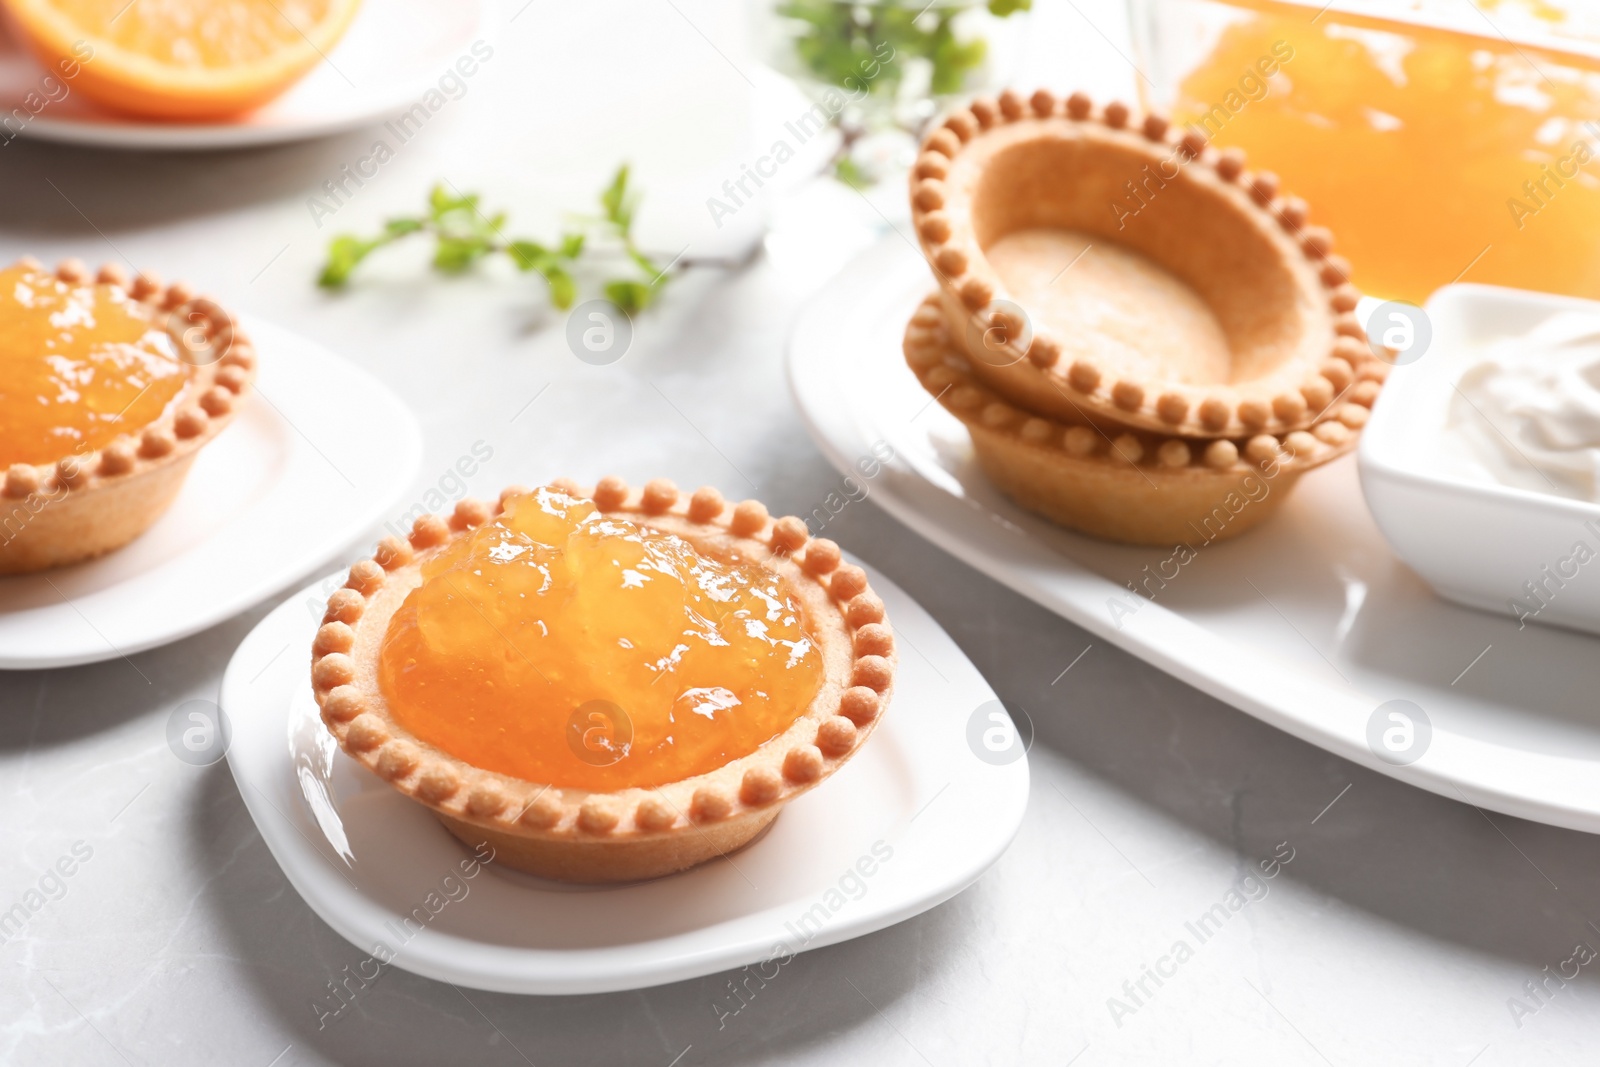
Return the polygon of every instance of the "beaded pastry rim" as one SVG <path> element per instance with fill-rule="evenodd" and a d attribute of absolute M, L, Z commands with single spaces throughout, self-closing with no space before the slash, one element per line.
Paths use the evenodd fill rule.
<path fill-rule="evenodd" d="M 194 371 L 162 416 L 131 433 L 122 434 L 101 449 L 74 453 L 47 464 L 14 463 L 6 470 L 0 496 L 21 501 L 37 495 L 53 498 L 63 490 L 79 495 L 160 467 L 199 450 L 227 425 L 253 381 L 258 361 L 253 345 L 224 309 L 179 281 L 165 286 L 157 275 L 145 271 L 132 278 L 117 264 L 106 263 L 92 278 L 81 260 L 62 260 L 51 276 L 70 285 L 101 284 L 112 286 L 152 312 L 152 323 L 159 324 L 164 313 L 169 335 L 173 316 L 192 324 L 198 335 L 192 343 L 187 337 L 174 337 L 175 346 L 204 357 L 204 361 L 182 359 Z M 26 256 L 11 265 L 44 273 L 46 269 L 36 260 Z"/>
<path fill-rule="evenodd" d="M 1114 101 L 1099 108 L 1081 91 L 1061 100 L 1045 89 L 1026 99 L 1010 88 L 994 99 L 980 98 L 952 111 L 923 141 L 910 177 L 912 215 L 924 255 L 942 285 L 984 331 L 1019 362 L 1035 366 L 1069 397 L 1096 415 L 1154 431 L 1197 437 L 1225 437 L 1304 429 L 1323 419 L 1329 399 L 1342 391 L 1344 371 L 1377 359 L 1355 312 L 1361 295 L 1349 281 L 1349 262 L 1332 253 L 1334 235 L 1324 227 L 1308 225 L 1309 208 L 1302 199 L 1282 194 L 1274 173 L 1245 171 L 1245 155 L 1237 149 L 1213 150 L 1200 129 L 1175 130 L 1166 117 L 1154 113 L 1139 118 L 1124 104 Z M 1081 360 L 1060 369 L 1061 343 L 1044 331 L 1031 332 L 998 302 L 1004 295 L 986 256 L 967 227 L 955 225 L 946 209 L 946 177 L 966 148 L 992 130 L 1024 121 L 1073 124 L 1129 145 L 1168 146 L 1179 166 L 1203 165 L 1246 194 L 1244 202 L 1283 229 L 1314 269 L 1333 317 L 1330 350 L 1295 391 L 1234 400 L 1204 395 L 1205 388 L 1130 377 L 1114 381 L 1091 361 Z"/>
<path fill-rule="evenodd" d="M 593 500 L 602 513 L 626 515 L 647 525 L 662 519 L 734 538 L 749 560 L 792 579 L 811 581 L 837 610 L 850 644 L 848 678 L 828 678 L 812 704 L 783 732 L 750 753 L 713 770 L 655 787 L 597 791 L 548 785 L 480 768 L 417 738 L 396 721 L 380 691 L 360 676 L 352 652 L 361 626 L 387 625 L 388 617 L 368 616 L 366 604 L 396 572 L 413 567 L 502 511 L 509 496 L 530 492 L 519 485 L 505 489 L 494 507 L 470 498 L 459 502 L 448 520 L 432 514 L 417 519 L 409 538 L 385 537 L 371 558 L 352 564 L 346 584 L 332 595 L 312 646 L 311 677 L 322 720 L 345 752 L 403 794 L 450 818 L 521 837 L 552 840 L 629 842 L 670 837 L 709 824 L 779 807 L 821 783 L 858 752 L 891 702 L 896 659 L 894 637 L 881 599 L 871 590 L 864 570 L 843 561 L 837 543 L 810 535 L 803 521 L 793 516 L 774 519 L 757 500 L 732 504 L 711 486 L 683 495 L 671 481 L 655 480 L 636 490 L 617 478 L 605 478 L 588 493 L 566 479 L 548 485 Z"/>
<path fill-rule="evenodd" d="M 1115 437 L 1087 425 L 1070 424 L 1020 409 L 978 380 L 970 371 L 970 360 L 951 342 L 938 293 L 926 297 L 907 323 L 903 341 L 904 358 L 921 385 L 942 407 L 965 425 L 976 425 L 992 433 L 1006 433 L 1032 446 L 1053 450 L 1061 462 L 1093 463 L 1124 469 L 1138 468 L 1148 476 L 1191 476 L 1200 472 L 1220 475 L 1249 469 L 1305 471 L 1353 450 L 1381 389 L 1386 366 L 1379 361 L 1346 388 L 1332 417 L 1308 429 L 1239 438 L 1196 439 L 1127 428 Z"/>

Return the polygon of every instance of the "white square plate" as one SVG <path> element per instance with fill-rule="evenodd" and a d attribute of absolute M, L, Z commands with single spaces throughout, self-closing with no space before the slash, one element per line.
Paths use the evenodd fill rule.
<path fill-rule="evenodd" d="M 228 760 L 247 807 L 275 858 L 313 911 L 374 961 L 359 969 L 369 977 L 381 960 L 437 980 L 506 993 L 569 994 L 642 988 L 746 965 L 781 966 L 786 954 L 832 944 L 895 924 L 935 906 L 967 887 L 1000 857 L 1021 824 L 1030 789 L 1024 738 L 1015 738 L 1010 763 L 994 764 L 976 756 L 970 725 L 1000 707 L 982 677 L 934 620 L 899 588 L 867 568 L 897 633 L 901 654 L 892 706 L 862 751 L 823 785 L 788 805 L 766 834 L 731 856 L 674 876 L 612 888 L 553 883 L 487 864 L 474 870 L 470 854 L 431 814 L 343 755 L 321 722 L 309 683 L 309 652 L 325 599 L 315 585 L 295 595 L 265 618 L 240 646 L 223 677 L 222 706 L 233 731 Z"/>

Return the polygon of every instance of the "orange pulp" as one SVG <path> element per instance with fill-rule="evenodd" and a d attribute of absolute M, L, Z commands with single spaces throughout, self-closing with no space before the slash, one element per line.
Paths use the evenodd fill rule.
<path fill-rule="evenodd" d="M 752 751 L 782 731 L 807 709 L 822 685 L 822 656 L 805 629 L 803 612 L 780 576 L 748 560 L 709 558 L 680 538 L 597 510 L 592 502 L 546 487 L 508 500 L 506 510 L 423 564 L 423 584 L 411 592 L 392 618 L 380 649 L 379 683 L 397 719 L 416 736 L 478 767 L 553 786 L 606 790 L 659 785 L 715 769 Z"/>
<path fill-rule="evenodd" d="M 100 449 L 120 435 L 133 433 L 160 418 L 186 383 L 191 368 L 179 359 L 171 337 L 148 309 L 114 286 L 68 284 L 49 274 L 18 266 L 0 270 L 0 470 L 14 464 L 49 464 L 67 456 Z"/>
<path fill-rule="evenodd" d="M 224 119 L 259 106 L 280 95 L 327 57 L 356 15 L 361 0 L 22 0 L 2 0 L 7 16 L 50 73 L 65 87 L 115 111 L 148 118 L 187 121 Z"/>

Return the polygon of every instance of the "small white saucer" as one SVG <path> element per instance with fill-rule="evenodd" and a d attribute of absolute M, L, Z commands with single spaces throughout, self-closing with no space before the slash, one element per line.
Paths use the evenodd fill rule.
<path fill-rule="evenodd" d="M 431 978 L 495 992 L 573 994 L 641 988 L 757 963 L 768 977 L 794 953 L 868 934 L 928 910 L 969 886 L 1001 856 L 1021 823 L 1030 790 L 1025 744 L 1001 717 L 992 690 L 940 626 L 902 590 L 868 568 L 899 637 L 900 665 L 892 707 L 861 753 L 821 787 L 787 806 L 768 833 L 731 856 L 678 875 L 616 888 L 561 885 L 480 864 L 428 812 L 343 755 L 320 722 L 309 684 L 309 648 L 319 620 L 306 606 L 322 600 L 318 585 L 301 591 L 265 618 L 240 645 L 223 678 L 222 705 L 233 730 L 228 762 L 257 828 L 292 884 L 322 919 L 372 958 L 355 969 L 370 979 L 382 961 Z"/>
<path fill-rule="evenodd" d="M 241 321 L 259 351 L 259 378 L 231 424 L 201 451 L 175 503 L 148 531 L 125 547 L 87 563 L 33 575 L 0 577 L 0 669 L 34 669 L 67 666 L 116 658 L 175 641 L 213 625 L 285 589 L 361 537 L 407 490 L 421 461 L 421 429 L 400 399 L 364 371 L 304 338 L 246 316 Z"/>
<path fill-rule="evenodd" d="M 416 106 L 463 55 L 474 58 L 470 48 L 484 32 L 484 0 L 365 0 L 348 31 L 323 62 L 284 95 L 259 110 L 230 122 L 203 124 L 160 123 L 120 117 L 103 111 L 72 90 L 71 81 L 41 82 L 48 74 L 23 48 L 0 33 L 0 114 L 30 116 L 24 124 L 13 120 L 0 137 L 9 133 L 46 140 L 117 148 L 199 150 L 269 144 L 320 137 L 371 124 Z M 469 92 L 473 79 L 456 76 Z M 454 81 L 446 89 L 455 96 Z"/>

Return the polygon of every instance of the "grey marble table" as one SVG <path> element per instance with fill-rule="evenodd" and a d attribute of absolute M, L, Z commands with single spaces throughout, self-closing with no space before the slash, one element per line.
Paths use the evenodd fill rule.
<path fill-rule="evenodd" d="M 917 596 L 1010 703 L 1036 723 L 1031 808 L 1013 847 L 977 885 L 931 912 L 874 935 L 800 956 L 731 1016 L 727 974 L 616 995 L 534 998 L 463 990 L 391 969 L 347 1012 L 321 1028 L 315 1006 L 335 973 L 365 955 L 314 917 L 269 856 L 223 763 L 200 769 L 176 760 L 164 740 L 168 714 L 186 699 L 215 698 L 223 666 L 269 604 L 170 647 L 81 668 L 0 674 L 0 913 L 37 892 L 42 904 L 0 942 L 0 1061 L 19 1064 L 748 1064 L 1487 1064 L 1592 1062 L 1600 999 L 1589 961 L 1600 944 L 1600 853 L 1591 837 L 1493 815 L 1393 782 L 1267 727 L 1098 642 L 911 534 L 868 501 L 845 508 L 828 532 Z M 441 175 L 503 201 L 530 232 L 547 231 L 629 153 L 647 186 L 646 237 L 664 247 L 712 247 L 720 235 L 674 229 L 721 180 L 745 120 L 737 11 L 715 2 L 560 5 L 538 0 L 495 39 L 499 65 L 320 228 L 305 204 L 321 183 L 370 148 L 371 131 L 279 149 L 187 156 L 105 153 L 16 141 L 0 149 L 0 254 L 125 260 L 198 282 L 220 299 L 303 332 L 356 360 L 395 388 L 421 416 L 427 441 L 419 497 L 480 441 L 494 454 L 470 480 L 473 492 L 559 475 L 673 476 L 805 512 L 837 484 L 791 410 L 780 364 L 785 331 L 801 301 L 883 220 L 847 194 L 822 192 L 797 207 L 742 270 L 691 272 L 639 324 L 627 358 L 607 368 L 579 363 L 535 287 L 503 273 L 446 282 L 427 277 L 418 255 L 397 250 L 345 296 L 327 297 L 309 284 L 328 234 L 410 208 Z M 1034 64 L 1054 83 L 1125 80 L 1114 10 L 1043 5 Z M 1246 897 L 1225 922 L 1193 925 L 1233 894 Z M 563 41 L 606 40 L 579 59 Z M 687 160 L 679 150 L 696 139 L 713 147 Z"/>

